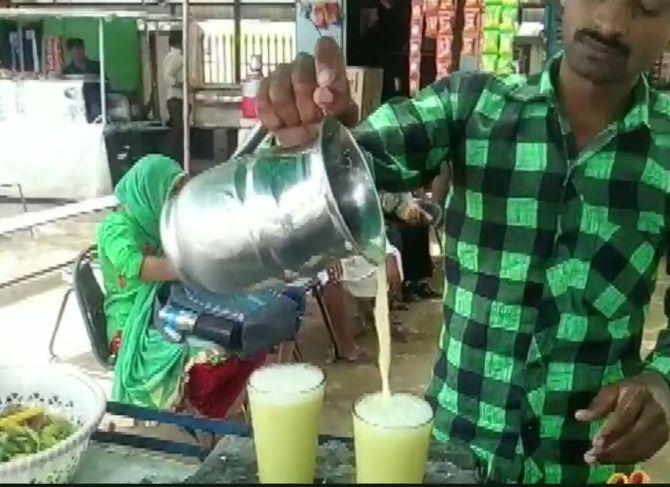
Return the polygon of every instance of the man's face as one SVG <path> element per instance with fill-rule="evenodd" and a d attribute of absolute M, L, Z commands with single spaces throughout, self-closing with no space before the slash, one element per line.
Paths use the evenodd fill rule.
<path fill-rule="evenodd" d="M 71 52 L 72 60 L 76 63 L 82 63 L 85 61 L 86 57 L 86 52 L 84 47 L 78 46 L 76 46 L 72 48 Z"/>
<path fill-rule="evenodd" d="M 665 47 L 670 36 L 670 0 L 564 0 L 564 42 L 566 59 L 571 69 L 578 75 L 596 84 L 625 83 L 635 80 L 639 74 L 650 69 Z"/>

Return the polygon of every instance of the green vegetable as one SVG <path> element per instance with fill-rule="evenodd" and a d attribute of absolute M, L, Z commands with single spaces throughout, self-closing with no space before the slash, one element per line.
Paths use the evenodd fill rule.
<path fill-rule="evenodd" d="M 34 408 L 19 408 L 13 407 L 0 414 L 0 463 L 6 462 L 29 455 L 34 454 L 54 446 L 73 434 L 76 428 L 70 423 L 63 419 Z"/>

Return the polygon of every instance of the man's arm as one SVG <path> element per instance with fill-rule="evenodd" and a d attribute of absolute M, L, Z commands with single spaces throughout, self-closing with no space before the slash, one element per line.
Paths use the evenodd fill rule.
<path fill-rule="evenodd" d="M 638 376 L 604 387 L 597 395 L 588 408 L 577 412 L 576 419 L 587 422 L 605 418 L 604 424 L 593 440 L 593 447 L 584 455 L 587 464 L 634 464 L 648 459 L 656 453 L 667 443 L 670 433 L 669 421 L 670 417 L 670 330 L 667 326 L 659 335 L 655 349 L 646 360 L 643 372 Z M 665 308 L 666 318 L 670 321 L 670 289 L 665 294 Z M 666 266 L 666 271 L 670 272 L 670 261 Z"/>
<path fill-rule="evenodd" d="M 145 282 L 175 282 L 179 280 L 177 273 L 174 270 L 169 260 L 165 258 L 152 256 L 145 256 L 142 261 L 140 275 L 140 279 Z"/>
<path fill-rule="evenodd" d="M 457 137 L 455 128 L 458 112 L 460 90 L 468 86 L 462 86 L 463 75 L 443 79 L 421 91 L 414 99 L 395 99 L 383 105 L 355 130 L 355 136 L 358 143 L 371 158 L 376 182 L 379 187 L 389 191 L 398 192 L 410 191 L 429 184 L 439 173 L 443 164 L 449 160 L 453 139 Z"/>

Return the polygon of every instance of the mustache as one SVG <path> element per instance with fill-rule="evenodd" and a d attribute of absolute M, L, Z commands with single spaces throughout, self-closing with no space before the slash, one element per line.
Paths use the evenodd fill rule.
<path fill-rule="evenodd" d="M 583 29 L 576 32 L 575 37 L 576 42 L 582 41 L 586 38 L 590 38 L 616 52 L 623 57 L 627 57 L 631 54 L 631 49 L 616 38 L 611 38 L 605 37 L 595 30 L 589 29 Z"/>

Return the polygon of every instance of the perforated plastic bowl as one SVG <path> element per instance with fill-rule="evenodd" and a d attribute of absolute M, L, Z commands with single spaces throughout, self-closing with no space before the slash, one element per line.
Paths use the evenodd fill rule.
<path fill-rule="evenodd" d="M 103 391 L 94 381 L 75 369 L 57 366 L 33 367 L 22 366 L 20 367 L 0 367 L 0 412 L 10 405 L 33 406 L 42 406 L 49 412 L 66 419 L 76 426 L 76 431 L 72 436 L 41 452 L 5 462 L 0 464 L 0 483 L 65 483 L 70 481 L 76 471 L 82 454 L 87 447 L 92 434 L 97 428 L 105 412 L 106 400 Z"/>

